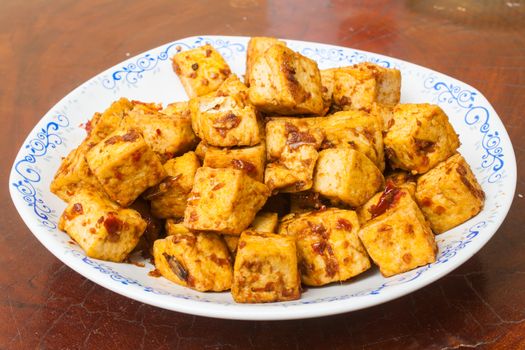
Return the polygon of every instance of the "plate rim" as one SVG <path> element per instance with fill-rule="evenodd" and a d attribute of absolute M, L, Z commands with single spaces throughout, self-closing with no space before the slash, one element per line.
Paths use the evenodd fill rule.
<path fill-rule="evenodd" d="M 506 187 L 512 190 L 505 196 L 507 200 L 502 204 L 501 213 L 494 221 L 494 228 L 473 242 L 474 248 L 462 252 L 453 264 L 442 264 L 443 268 L 420 279 L 416 279 L 407 284 L 389 286 L 389 293 L 361 296 L 352 296 L 346 299 L 316 302 L 312 308 L 307 304 L 296 304 L 283 307 L 286 303 L 251 304 L 239 304 L 201 303 L 199 307 L 195 307 L 196 300 L 186 300 L 169 296 L 161 296 L 154 298 L 137 288 L 123 288 L 109 279 L 100 278 L 100 274 L 88 265 L 76 263 L 48 241 L 35 232 L 42 230 L 30 218 L 23 216 L 23 202 L 18 199 L 13 186 L 16 164 L 23 154 L 24 147 L 41 127 L 45 119 L 50 119 L 53 112 L 66 101 L 79 94 L 82 88 L 117 68 L 121 68 L 124 64 L 140 57 L 149 52 L 153 52 L 179 41 L 186 41 L 202 37 L 212 39 L 248 39 L 248 36 L 198 35 L 178 39 L 144 51 L 126 59 L 106 69 L 85 81 L 65 95 L 46 112 L 36 123 L 22 143 L 14 159 L 10 172 L 8 185 L 11 199 L 17 210 L 18 214 L 31 232 L 46 249 L 74 271 L 95 283 L 118 294 L 134 300 L 168 310 L 189 314 L 222 319 L 251 320 L 281 320 L 320 317 L 360 310 L 384 303 L 414 292 L 436 281 L 459 267 L 481 250 L 500 228 L 507 217 L 515 195 L 517 180 L 517 168 L 514 147 L 503 122 L 488 99 L 477 89 L 464 82 L 432 69 L 394 57 L 339 45 L 300 40 L 282 39 L 290 42 L 335 47 L 387 58 L 434 73 L 467 87 L 480 96 L 492 110 L 501 126 L 500 130 L 502 138 L 508 140 L 509 148 L 505 150 L 507 176 Z M 353 304 L 354 298 L 358 298 L 360 302 Z M 165 302 L 166 297 L 170 297 L 169 304 Z M 508 178 L 513 179 L 509 185 Z"/>

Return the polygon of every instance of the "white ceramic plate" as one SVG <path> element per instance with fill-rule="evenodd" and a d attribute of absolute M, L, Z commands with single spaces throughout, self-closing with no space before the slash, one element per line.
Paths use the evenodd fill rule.
<path fill-rule="evenodd" d="M 425 286 L 457 268 L 479 250 L 499 228 L 510 207 L 516 186 L 516 162 L 512 146 L 503 124 L 489 102 L 473 87 L 440 73 L 397 59 L 353 49 L 309 42 L 286 40 L 291 48 L 317 61 L 321 68 L 344 66 L 366 61 L 400 69 L 402 73 L 402 102 L 426 102 L 439 104 L 447 113 L 462 143 L 460 150 L 471 166 L 486 194 L 485 208 L 480 214 L 467 222 L 437 237 L 439 248 L 438 258 L 435 263 L 389 278 L 384 278 L 374 269 L 346 283 L 319 288 L 309 288 L 298 301 L 254 305 L 234 303 L 229 293 L 201 293 L 180 287 L 164 279 L 147 276 L 154 267 L 147 262 L 145 267 L 107 262 L 88 258 L 78 246 L 71 244 L 68 236 L 57 229 L 57 220 L 66 205 L 48 191 L 50 182 L 62 158 L 86 136 L 81 126 L 97 111 L 102 111 L 113 101 L 122 96 L 137 100 L 167 103 L 188 99 L 181 84 L 172 70 L 170 59 L 178 49 L 184 50 L 210 43 L 221 52 L 234 72 L 240 76 L 244 73 L 247 37 L 204 36 L 187 38 L 164 45 L 129 59 L 92 78 L 67 95 L 45 115 L 30 133 L 20 150 L 12 167 L 9 184 L 12 199 L 22 218 L 39 241 L 53 254 L 74 270 L 98 284 L 127 297 L 166 309 L 203 316 L 234 319 L 269 320 L 305 318 L 341 313 L 361 309 L 397 298 Z"/>

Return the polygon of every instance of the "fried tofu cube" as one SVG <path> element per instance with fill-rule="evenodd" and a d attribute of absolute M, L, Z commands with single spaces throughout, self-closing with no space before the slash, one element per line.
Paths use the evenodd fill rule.
<path fill-rule="evenodd" d="M 209 145 L 222 147 L 245 146 L 252 146 L 259 143 L 261 139 L 256 109 L 249 101 L 247 97 L 247 87 L 234 75 L 233 75 L 225 81 L 216 92 L 194 99 L 190 101 L 190 106 L 192 113 L 192 125 L 193 129 L 198 136 Z"/>
<path fill-rule="evenodd" d="M 382 123 L 382 129 L 385 134 L 394 123 L 393 119 L 393 114 L 394 106 L 390 106 L 384 105 L 377 103 L 373 103 L 370 109 L 369 113 L 377 117 Z"/>
<path fill-rule="evenodd" d="M 321 82 L 322 87 L 321 89 L 324 106 L 324 115 L 329 110 L 333 102 L 333 95 L 335 79 L 335 71 L 339 68 L 332 68 L 320 70 Z"/>
<path fill-rule="evenodd" d="M 398 104 L 400 99 L 401 75 L 399 70 L 386 68 L 380 66 L 369 62 L 363 62 L 350 67 L 344 67 L 336 70 L 334 76 L 334 86 L 333 95 L 334 103 L 343 109 L 360 109 L 370 111 L 373 103 L 378 103 L 392 106 Z"/>
<path fill-rule="evenodd" d="M 261 142 L 260 144 L 252 147 L 248 147 L 225 149 L 210 147 L 206 150 L 203 163 L 203 167 L 220 168 L 232 168 L 241 170 L 251 177 L 260 182 L 263 182 L 264 178 L 264 173 L 266 161 L 266 150 L 265 143 Z"/>
<path fill-rule="evenodd" d="M 324 107 L 321 89 L 321 78 L 316 62 L 282 45 L 273 45 L 262 55 L 257 58 L 251 69 L 249 80 L 249 99 L 258 109 L 266 113 L 291 114 L 322 114 Z"/>
<path fill-rule="evenodd" d="M 251 37 L 248 43 L 247 47 L 246 66 L 246 70 L 244 79 L 247 86 L 249 86 L 249 82 L 252 70 L 254 65 L 257 58 L 265 53 L 268 49 L 274 45 L 279 45 L 286 46 L 286 43 L 282 41 L 272 37 Z"/>
<path fill-rule="evenodd" d="M 163 109 L 161 111 L 163 114 L 174 117 L 184 117 L 191 120 L 191 112 L 190 108 L 189 103 L 188 101 L 183 101 L 181 102 L 174 102 L 169 104 Z"/>
<path fill-rule="evenodd" d="M 413 175 L 405 171 L 401 171 L 397 170 L 399 171 L 394 171 L 385 176 L 385 183 L 391 181 L 395 187 L 401 188 L 407 190 L 412 197 L 415 198 L 417 178 Z"/>
<path fill-rule="evenodd" d="M 134 103 L 125 98 L 121 98 L 114 102 L 102 113 L 96 113 L 90 121 L 86 125 L 86 130 L 88 133 L 89 140 L 95 144 L 99 142 L 115 131 L 119 126 L 123 118 L 134 107 Z"/>
<path fill-rule="evenodd" d="M 180 80 L 188 96 L 192 98 L 205 95 L 218 89 L 222 82 L 230 76 L 231 71 L 227 63 L 218 51 L 214 49 L 211 45 L 207 44 L 197 48 L 181 52 L 173 56 L 173 68 Z"/>
<path fill-rule="evenodd" d="M 389 129 L 384 139 L 385 149 L 392 167 L 410 171 L 414 174 L 423 174 L 455 153 L 460 144 L 458 137 L 449 121 L 447 116 L 439 106 L 427 104 L 399 104 L 394 109 L 394 115 L 393 124 Z"/>
<path fill-rule="evenodd" d="M 267 157 L 270 162 L 266 167 L 265 176 L 265 182 L 271 190 L 278 190 L 282 192 L 297 192 L 310 189 L 312 185 L 313 174 L 318 155 L 317 149 L 321 146 L 324 136 L 323 132 L 318 128 L 310 124 L 307 120 L 308 118 L 274 118 L 266 123 Z"/>
<path fill-rule="evenodd" d="M 166 236 L 190 233 L 192 232 L 189 229 L 184 226 L 182 218 L 179 218 L 175 219 L 171 218 L 166 220 L 165 225 Z"/>
<path fill-rule="evenodd" d="M 273 233 L 277 232 L 278 220 L 278 214 L 271 212 L 258 212 L 250 226 L 254 230 L 260 232 L 266 232 Z"/>
<path fill-rule="evenodd" d="M 140 133 L 134 129 L 118 129 L 86 153 L 86 159 L 90 168 L 110 198 L 125 207 L 132 203 L 146 189 L 157 184 L 167 175 L 158 157 L 149 147 Z"/>
<path fill-rule="evenodd" d="M 407 205 L 412 205 L 414 202 L 414 197 L 407 188 L 399 187 L 391 180 L 387 180 L 385 190 L 376 194 L 367 202 L 356 210 L 361 225 L 362 225 L 376 217 L 392 210 L 396 210 L 400 207 Z"/>
<path fill-rule="evenodd" d="M 409 204 L 400 206 L 394 210 L 388 211 L 367 222 L 359 232 L 359 236 L 369 255 L 378 266 L 383 276 L 387 277 L 414 269 L 414 268 L 434 262 L 436 258 L 437 248 L 433 233 L 416 203 L 412 199 Z M 408 195 L 404 198 L 410 199 Z"/>
<path fill-rule="evenodd" d="M 284 301 L 299 299 L 301 291 L 300 278 L 297 267 L 296 243 L 293 237 L 247 230 L 241 234 L 234 266 L 234 275 L 231 293 L 235 301 L 241 303 L 258 303 Z"/>
<path fill-rule="evenodd" d="M 195 153 L 190 151 L 182 156 L 167 161 L 164 165 L 167 176 L 157 185 L 151 188 L 145 193 L 144 198 L 151 201 L 151 208 L 153 215 L 159 218 L 183 217 L 187 202 L 188 197 L 193 185 L 195 174 L 200 165 L 200 161 Z"/>
<path fill-rule="evenodd" d="M 182 154 L 195 147 L 197 143 L 197 138 L 192 128 L 191 121 L 191 117 L 174 114 L 170 115 L 166 115 L 155 109 L 144 108 L 142 105 L 140 108 L 135 107 L 123 118 L 123 122 L 129 127 L 140 131 L 149 147 L 157 154 L 163 163 L 175 156 Z"/>
<path fill-rule="evenodd" d="M 341 111 L 325 117 L 319 118 L 312 118 L 311 123 L 315 124 L 323 131 L 325 138 L 321 148 L 331 148 L 343 145 L 348 146 L 366 155 L 382 172 L 385 168 L 383 139 L 382 130 L 382 122 L 377 116 L 361 111 Z"/>
<path fill-rule="evenodd" d="M 146 228 L 147 224 L 136 210 L 128 209 L 123 209 L 109 199 L 102 193 L 90 190 L 83 189 L 73 195 L 67 207 L 59 219 L 58 227 L 65 232 L 82 247 L 87 256 L 98 259 L 119 262 L 123 261 L 138 243 Z"/>
<path fill-rule="evenodd" d="M 278 234 L 295 237 L 298 252 L 299 266 L 302 282 L 310 286 L 320 286 L 333 282 L 344 281 L 369 269 L 371 264 L 365 249 L 358 238 L 359 224 L 355 211 L 332 208 L 322 211 L 317 211 L 300 214 L 291 214 L 283 219 Z"/>
<path fill-rule="evenodd" d="M 380 188 L 384 184 L 384 179 L 380 170 L 364 154 L 347 147 L 328 149 L 319 152 L 319 156 L 314 177 L 313 190 L 330 199 L 334 204 L 343 203 L 353 207 L 358 207 L 370 199 Z"/>
<path fill-rule="evenodd" d="M 83 188 L 103 191 L 101 185 L 89 168 L 85 156 L 86 152 L 91 148 L 90 142 L 84 141 L 80 146 L 70 152 L 62 161 L 50 185 L 50 191 L 55 194 L 64 201 L 69 202 L 70 198 L 78 191 Z"/>
<path fill-rule="evenodd" d="M 464 158 L 460 154 L 456 154 L 445 161 L 440 163 L 434 168 L 417 179 L 416 199 L 423 213 L 429 222 L 432 229 L 436 234 L 442 233 L 464 222 L 478 214 L 483 208 L 485 196 L 482 189 Z"/>
<path fill-rule="evenodd" d="M 312 189 L 314 168 L 319 155 L 316 149 L 311 145 L 304 145 L 294 150 L 286 149 L 282 154 L 282 159 L 277 162 L 269 163 L 266 168 L 264 182 L 271 191 L 290 192 L 290 193 L 303 191 Z"/>
<path fill-rule="evenodd" d="M 189 229 L 203 231 L 213 231 L 225 234 L 240 235 L 243 230 L 247 228 L 264 204 L 269 194 L 268 188 L 263 184 L 253 179 L 241 170 L 230 168 L 215 169 L 207 167 L 202 167 L 197 170 L 192 191 L 189 197 L 184 217 L 184 223 Z"/>
<path fill-rule="evenodd" d="M 231 288 L 232 280 L 232 267 L 230 255 L 225 243 L 219 235 L 205 232 L 199 233 L 188 232 L 173 233 L 169 235 L 164 239 L 157 240 L 154 244 L 154 260 L 156 269 L 160 272 L 163 277 L 177 284 L 194 289 L 198 291 L 214 291 L 218 292 L 227 290 Z"/>

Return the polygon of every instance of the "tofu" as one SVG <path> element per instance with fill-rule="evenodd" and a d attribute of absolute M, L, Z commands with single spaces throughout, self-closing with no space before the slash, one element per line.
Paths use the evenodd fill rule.
<path fill-rule="evenodd" d="M 219 52 L 215 50 L 212 46 L 207 44 L 200 47 L 175 54 L 172 59 L 173 68 L 180 80 L 189 98 L 192 98 L 205 95 L 218 89 L 222 82 L 230 76 L 231 72 L 230 68 Z"/>
<path fill-rule="evenodd" d="M 318 128 L 312 125 L 306 120 L 311 118 L 283 118 L 277 117 L 269 120 L 266 125 L 267 157 L 269 162 L 266 167 L 265 174 L 265 182 L 272 191 L 291 192 L 297 192 L 307 190 L 312 187 L 313 179 L 313 174 L 318 155 L 317 149 L 321 146 L 324 138 L 323 132 Z"/>
<path fill-rule="evenodd" d="M 324 114 L 326 114 L 330 109 L 332 105 L 333 101 L 333 95 L 335 79 L 335 71 L 339 68 L 332 68 L 320 70 L 321 82 L 321 89 L 324 107 Z"/>
<path fill-rule="evenodd" d="M 156 269 L 160 272 L 163 277 L 179 285 L 203 292 L 208 291 L 213 291 L 218 292 L 227 290 L 231 288 L 233 274 L 232 271 L 231 259 L 225 243 L 219 235 L 212 233 L 193 233 L 189 231 L 188 232 L 171 234 L 164 239 L 157 240 L 154 244 L 154 260 Z"/>
<path fill-rule="evenodd" d="M 224 234 L 239 235 L 246 229 L 253 220 L 257 212 L 261 209 L 269 195 L 269 190 L 265 185 L 249 177 L 244 171 L 231 168 L 214 169 L 207 167 L 197 169 L 193 187 L 188 200 L 184 218 L 184 224 L 188 229 L 203 231 L 212 231 Z"/>
<path fill-rule="evenodd" d="M 204 157 L 203 166 L 213 168 L 232 168 L 241 170 L 254 179 L 263 183 L 266 160 L 266 151 L 265 142 L 261 142 L 260 144 L 252 147 L 248 147 L 225 149 L 211 147 L 206 150 Z"/>
<path fill-rule="evenodd" d="M 192 127 L 196 134 L 206 143 L 213 146 L 223 147 L 244 146 L 253 146 L 261 142 L 261 138 L 257 116 L 257 111 L 253 105 L 249 102 L 247 95 L 247 88 L 234 74 L 219 87 L 218 91 L 190 100 L 190 106 L 192 117 Z"/>
<path fill-rule="evenodd" d="M 81 145 L 69 153 L 62 161 L 50 185 L 50 191 L 66 202 L 70 201 L 71 197 L 81 189 L 87 189 L 103 191 L 102 186 L 93 174 L 90 169 L 85 158 L 85 154 L 92 146 L 88 141 L 84 141 Z"/>
<path fill-rule="evenodd" d="M 252 70 L 255 63 L 258 57 L 263 55 L 268 49 L 274 45 L 286 46 L 286 43 L 282 41 L 272 37 L 251 37 L 248 43 L 247 49 L 246 64 L 246 68 L 244 80 L 246 85 L 249 86 L 249 82 Z"/>
<path fill-rule="evenodd" d="M 385 134 L 394 123 L 393 118 L 394 120 L 393 114 L 394 106 L 390 106 L 384 105 L 377 103 L 373 103 L 370 109 L 369 113 L 379 119 L 382 123 L 382 129 Z"/>
<path fill-rule="evenodd" d="M 401 171 L 393 171 L 389 173 L 385 177 L 385 182 L 392 182 L 394 186 L 407 190 L 412 197 L 415 198 L 416 189 L 417 177 L 405 171 Z"/>
<path fill-rule="evenodd" d="M 164 114 L 157 110 L 141 107 L 135 107 L 123 118 L 123 122 L 129 127 L 140 131 L 149 147 L 157 154 L 163 163 L 174 157 L 182 154 L 194 148 L 198 142 L 195 134 L 192 129 L 191 121 L 191 117 L 180 115 L 174 113 L 170 115 Z"/>
<path fill-rule="evenodd" d="M 291 214 L 283 219 L 278 233 L 295 238 L 297 247 L 301 277 L 303 284 L 310 286 L 319 286 L 334 282 L 344 281 L 369 269 L 371 264 L 366 252 L 358 237 L 358 232 L 360 227 L 356 213 L 352 211 L 333 208 L 301 214 Z"/>
<path fill-rule="evenodd" d="M 423 174 L 455 153 L 460 144 L 458 137 L 449 121 L 447 116 L 439 106 L 427 104 L 400 104 L 395 107 L 393 123 L 384 137 L 385 151 L 393 169 L 403 169 L 409 171 L 413 174 Z"/>
<path fill-rule="evenodd" d="M 273 45 L 262 55 L 256 58 L 255 62 L 251 68 L 249 78 L 249 100 L 262 112 L 288 115 L 293 114 L 319 114 L 323 112 L 324 106 L 321 89 L 321 78 L 316 62 L 282 45 Z"/>
<path fill-rule="evenodd" d="M 171 218 L 166 220 L 165 225 L 165 229 L 167 237 L 168 236 L 172 235 L 187 234 L 192 232 L 189 229 L 184 226 L 182 217 L 180 218 L 175 219 Z"/>
<path fill-rule="evenodd" d="M 273 233 L 277 232 L 278 220 L 278 214 L 271 212 L 258 212 L 250 226 L 254 231 L 263 232 Z"/>
<path fill-rule="evenodd" d="M 382 172 L 385 168 L 383 139 L 382 130 L 382 122 L 377 116 L 361 111 L 342 111 L 320 118 L 311 118 L 310 123 L 315 125 L 321 129 L 325 137 L 321 148 L 330 148 L 342 146 L 348 146 L 366 155 Z"/>
<path fill-rule="evenodd" d="M 168 104 L 165 108 L 161 110 L 161 113 L 172 117 L 179 117 L 191 120 L 191 112 L 189 104 L 189 101 L 184 101 L 180 102 L 175 102 Z"/>
<path fill-rule="evenodd" d="M 340 68 L 335 71 L 334 78 L 333 100 L 336 105 L 345 110 L 350 109 L 364 110 L 369 111 L 374 103 L 378 103 L 391 106 L 396 105 L 400 99 L 401 75 L 399 70 L 386 68 L 380 66 L 369 62 L 364 62 L 348 67 Z"/>
<path fill-rule="evenodd" d="M 88 256 L 92 258 L 117 262 L 122 262 L 138 243 L 146 228 L 147 224 L 136 210 L 122 208 L 110 200 L 101 192 L 83 189 L 73 195 L 68 205 L 59 220 L 58 226 L 60 230 L 67 232 L 70 237 L 78 243 Z"/>
<path fill-rule="evenodd" d="M 425 174 L 418 178 L 417 182 L 416 199 L 424 215 L 430 223 L 432 230 L 437 234 L 442 233 L 468 220 L 478 214 L 483 209 L 485 197 L 483 190 L 471 170 L 464 158 L 459 154 L 455 154 Z"/>
<path fill-rule="evenodd" d="M 397 186 L 392 180 L 387 180 L 384 191 L 379 192 L 363 205 L 356 210 L 360 224 L 363 225 L 372 219 L 387 212 L 389 212 L 405 205 L 411 205 L 414 201 L 414 197 L 407 188 Z"/>
<path fill-rule="evenodd" d="M 319 154 L 312 145 L 305 145 L 293 150 L 284 150 L 282 159 L 277 162 L 267 164 L 265 175 L 264 182 L 272 192 L 278 191 L 290 193 L 304 191 L 312 188 L 313 180 L 313 174 L 316 162 Z"/>
<path fill-rule="evenodd" d="M 296 245 L 293 237 L 252 231 L 244 231 L 240 237 L 237 254 L 234 266 L 234 275 L 231 293 L 235 301 L 239 303 L 260 303 L 295 300 L 300 298 L 301 291 L 300 278 L 297 267 Z"/>
<path fill-rule="evenodd" d="M 205 143 L 206 142 L 201 141 L 199 143 L 194 151 L 201 161 L 205 161 L 204 160 L 206 152 L 209 148 L 213 148 L 217 149 L 217 147 L 210 146 Z"/>
<path fill-rule="evenodd" d="M 312 190 L 331 200 L 333 204 L 343 203 L 355 208 L 364 204 L 383 186 L 384 180 L 382 173 L 364 154 L 347 147 L 325 149 L 319 153 Z"/>
<path fill-rule="evenodd" d="M 122 120 L 129 112 L 134 107 L 135 103 L 125 98 L 121 98 L 114 102 L 102 113 L 96 113 L 90 121 L 86 125 L 86 130 L 88 133 L 89 140 L 95 144 L 99 142 L 115 131 L 119 126 Z"/>
<path fill-rule="evenodd" d="M 167 176 L 157 185 L 147 190 L 144 196 L 146 199 L 151 201 L 152 214 L 159 218 L 183 217 L 189 194 L 192 190 L 195 174 L 200 165 L 200 161 L 195 153 L 190 151 L 179 157 L 167 161 L 164 165 Z"/>
<path fill-rule="evenodd" d="M 432 232 L 422 213 L 414 201 L 408 195 L 404 197 L 409 203 L 405 205 L 401 205 L 378 216 L 366 223 L 359 232 L 359 236 L 369 255 L 378 266 L 382 275 L 388 277 L 431 263 L 436 260 L 437 246 Z"/>
<path fill-rule="evenodd" d="M 125 207 L 129 205 L 143 192 L 148 188 L 157 185 L 167 175 L 158 156 L 149 148 L 139 131 L 132 129 L 118 129 L 86 153 L 86 159 L 89 167 L 100 183 L 110 198 Z"/>

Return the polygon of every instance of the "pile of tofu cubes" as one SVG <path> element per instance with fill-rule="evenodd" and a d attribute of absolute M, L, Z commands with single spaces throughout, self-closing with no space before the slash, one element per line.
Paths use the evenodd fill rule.
<path fill-rule="evenodd" d="M 233 73 L 219 52 L 209 45 L 175 53 L 173 67 L 189 97 L 189 101 L 170 104 L 164 108 L 157 104 L 119 99 L 104 112 L 95 114 L 85 127 L 89 136 L 64 159 L 51 185 L 51 191 L 69 204 L 58 223 L 92 258 L 121 262 L 134 250 L 150 251 L 159 274 L 175 283 L 200 291 L 231 291 L 235 301 L 243 303 L 275 302 L 300 299 L 302 286 L 318 286 L 346 281 L 368 270 L 374 262 L 386 278 L 436 261 L 437 247 L 434 236 L 452 228 L 476 215 L 483 208 L 484 194 L 465 159 L 457 152 L 460 142 L 446 115 L 439 106 L 427 104 L 400 104 L 401 71 L 365 62 L 351 66 L 320 70 L 314 61 L 288 48 L 285 42 L 273 38 L 253 37 L 248 44 L 246 73 L 243 81 Z"/>

